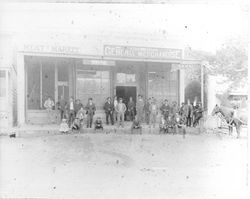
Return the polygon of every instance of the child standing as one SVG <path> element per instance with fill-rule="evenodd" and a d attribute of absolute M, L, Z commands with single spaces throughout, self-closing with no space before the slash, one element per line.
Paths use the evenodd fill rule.
<path fill-rule="evenodd" d="M 67 123 L 67 120 L 64 118 L 63 117 L 61 124 L 60 125 L 59 132 L 64 133 L 68 133 L 69 131 L 69 127 Z"/>

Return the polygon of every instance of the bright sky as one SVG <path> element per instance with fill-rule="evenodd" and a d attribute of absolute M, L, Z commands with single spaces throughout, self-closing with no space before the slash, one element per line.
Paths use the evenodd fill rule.
<path fill-rule="evenodd" d="M 136 4 L 132 5 L 128 4 L 74 4 L 46 4 L 42 3 L 28 4 L 17 4 L 2 4 L 0 8 L 0 29 L 6 31 L 23 32 L 33 30 L 42 30 L 59 29 L 63 31 L 70 30 L 83 31 L 88 30 L 96 32 L 106 30 L 119 32 L 135 32 L 156 35 L 160 34 L 165 35 L 180 35 L 184 40 L 186 45 L 188 45 L 193 49 L 199 49 L 209 51 L 214 51 L 228 38 L 247 35 L 248 27 L 248 12 L 247 7 L 243 5 L 213 4 L 189 4 L 185 5 L 181 4 L 158 4 L 154 5 L 140 4 Z"/>

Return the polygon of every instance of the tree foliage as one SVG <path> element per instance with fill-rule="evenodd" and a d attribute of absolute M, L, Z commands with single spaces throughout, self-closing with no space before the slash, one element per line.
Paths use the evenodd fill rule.
<path fill-rule="evenodd" d="M 237 38 L 235 39 L 231 39 L 226 41 L 216 53 L 214 54 L 208 52 L 200 51 L 192 51 L 192 55 L 196 58 L 208 61 L 210 66 L 206 68 L 206 72 L 210 74 L 217 75 L 222 75 L 228 78 L 228 80 L 233 82 L 233 84 L 237 84 L 247 79 L 247 74 L 248 67 L 247 63 L 248 59 L 247 52 L 247 39 L 241 38 Z"/>

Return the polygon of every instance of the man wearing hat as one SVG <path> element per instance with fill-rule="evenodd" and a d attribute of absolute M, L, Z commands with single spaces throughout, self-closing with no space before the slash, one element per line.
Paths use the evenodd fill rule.
<path fill-rule="evenodd" d="M 104 108 L 106 116 L 106 124 L 109 125 L 109 119 L 110 117 L 110 121 L 113 126 L 114 124 L 113 116 L 114 106 L 112 102 L 111 103 L 111 99 L 112 98 L 108 97 L 106 102 L 105 103 Z"/>
<path fill-rule="evenodd" d="M 144 106 L 144 102 L 142 96 L 143 95 L 138 95 L 138 100 L 136 104 L 136 109 L 138 120 L 141 122 L 143 122 L 143 118 Z"/>
<path fill-rule="evenodd" d="M 70 99 L 66 106 L 66 108 L 68 115 L 68 124 L 71 128 L 71 126 L 75 118 L 75 105 L 74 98 L 72 97 L 70 97 Z"/>
<path fill-rule="evenodd" d="M 126 109 L 127 109 L 125 104 L 123 102 L 122 98 L 120 98 L 118 103 L 115 108 L 115 109 L 117 113 L 118 127 L 120 126 L 124 127 L 124 115 L 126 111 Z"/>
<path fill-rule="evenodd" d="M 200 102 L 195 106 L 193 114 L 194 116 L 194 120 L 193 125 L 194 127 L 198 125 L 200 120 L 201 119 L 203 114 L 203 110 L 201 102 Z"/>
<path fill-rule="evenodd" d="M 93 118 L 94 115 L 96 110 L 95 103 L 94 105 L 93 100 L 94 99 L 90 98 L 89 97 L 88 102 L 85 108 L 86 109 L 87 119 L 87 128 L 92 128 Z"/>

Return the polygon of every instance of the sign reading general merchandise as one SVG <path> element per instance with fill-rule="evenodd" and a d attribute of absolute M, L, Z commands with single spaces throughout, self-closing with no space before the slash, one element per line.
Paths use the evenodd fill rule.
<path fill-rule="evenodd" d="M 114 57 L 120 57 L 133 58 L 156 59 L 181 59 L 182 57 L 182 50 L 180 49 L 160 48 L 137 47 L 129 46 L 122 46 L 108 45 L 104 45 L 104 54 L 105 56 Z"/>

